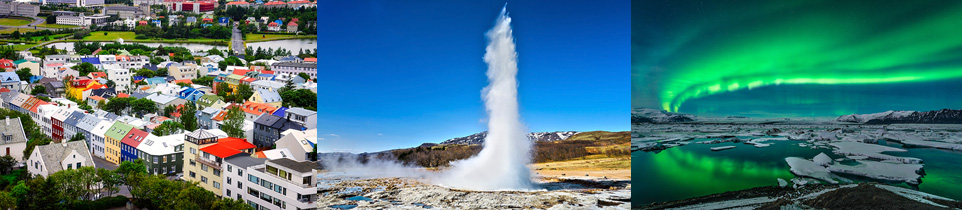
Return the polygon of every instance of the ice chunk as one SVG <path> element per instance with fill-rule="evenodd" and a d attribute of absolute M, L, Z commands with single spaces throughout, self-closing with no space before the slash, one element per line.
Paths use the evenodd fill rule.
<path fill-rule="evenodd" d="M 836 148 L 833 152 L 840 155 L 853 156 L 865 156 L 871 158 L 885 160 L 892 160 L 907 163 L 922 163 L 921 159 L 910 157 L 901 157 L 883 154 L 880 153 L 888 151 L 893 152 L 904 152 L 907 150 L 874 144 L 869 144 L 857 142 L 836 142 L 829 144 Z"/>
<path fill-rule="evenodd" d="M 786 187 L 788 184 L 789 183 L 785 180 L 781 178 L 777 178 L 778 183 L 779 187 Z"/>
<path fill-rule="evenodd" d="M 832 164 L 834 162 L 833 161 L 830 157 L 823 153 L 820 153 L 814 157 L 813 160 L 815 163 L 816 164 L 821 166 L 826 167 Z"/>
<path fill-rule="evenodd" d="M 831 172 L 824 167 L 818 165 L 814 162 L 809 160 L 796 157 L 788 157 L 784 159 L 789 164 L 791 172 L 797 176 L 808 177 L 813 178 L 835 184 L 839 183 Z"/>
<path fill-rule="evenodd" d="M 827 170 L 833 172 L 862 176 L 875 179 L 891 181 L 902 181 L 911 184 L 919 184 L 921 176 L 920 173 L 923 167 L 921 164 L 904 164 L 857 160 L 859 164 L 855 165 L 847 165 L 835 164 L 828 167 Z"/>
<path fill-rule="evenodd" d="M 889 140 L 898 141 L 904 144 L 920 147 L 929 147 L 941 149 L 952 150 L 962 150 L 962 144 L 949 143 L 945 142 L 931 141 L 925 140 L 921 137 L 915 135 L 902 133 L 886 133 L 882 137 Z"/>
<path fill-rule="evenodd" d="M 714 151 L 718 151 L 730 149 L 735 148 L 735 146 L 723 146 L 719 147 L 712 147 L 711 150 Z"/>

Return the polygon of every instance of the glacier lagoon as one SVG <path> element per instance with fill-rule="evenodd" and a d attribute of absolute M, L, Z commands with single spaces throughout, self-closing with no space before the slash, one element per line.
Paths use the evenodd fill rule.
<path fill-rule="evenodd" d="M 879 153 L 900 158 L 917 158 L 923 160 L 923 176 L 919 185 L 912 185 L 898 181 L 873 179 L 866 176 L 838 173 L 832 175 L 856 182 L 880 182 L 917 190 L 954 199 L 962 199 L 962 193 L 957 186 L 962 186 L 962 167 L 957 160 L 962 157 L 962 151 L 918 147 L 899 143 L 899 139 L 886 140 L 885 135 L 902 134 L 926 139 L 933 142 L 953 144 L 962 143 L 958 137 L 962 136 L 962 125 L 921 126 L 917 125 L 874 126 L 827 124 L 789 125 L 735 124 L 670 124 L 664 125 L 645 124 L 633 126 L 632 153 L 633 184 L 638 190 L 633 191 L 632 202 L 636 206 L 659 202 L 671 201 L 763 186 L 777 186 L 780 179 L 786 180 L 791 188 L 793 178 L 800 177 L 791 173 L 785 157 L 796 157 L 810 160 L 821 152 L 842 165 L 860 165 L 856 161 L 894 162 L 890 160 L 880 160 L 854 155 L 841 155 L 851 151 L 843 151 L 829 143 L 849 141 L 880 145 L 907 150 Z M 712 147 L 736 146 L 732 149 L 712 151 Z"/>

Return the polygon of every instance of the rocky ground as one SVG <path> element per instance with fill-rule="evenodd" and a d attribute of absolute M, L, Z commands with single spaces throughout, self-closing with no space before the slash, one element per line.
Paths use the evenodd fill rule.
<path fill-rule="evenodd" d="M 424 209 L 428 208 L 441 209 L 629 209 L 631 192 L 629 180 L 573 179 L 555 179 L 543 180 L 540 186 L 549 190 L 531 191 L 473 191 L 453 189 L 427 183 L 422 180 L 403 178 L 384 178 L 380 179 L 369 179 L 340 181 L 319 193 L 320 197 L 318 201 L 320 209 Z"/>

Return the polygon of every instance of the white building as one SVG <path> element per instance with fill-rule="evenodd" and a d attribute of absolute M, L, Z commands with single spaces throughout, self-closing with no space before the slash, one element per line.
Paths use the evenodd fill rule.
<path fill-rule="evenodd" d="M 112 126 L 114 122 L 109 120 L 101 120 L 91 132 L 92 136 L 91 143 L 93 154 L 94 155 L 101 158 L 105 158 L 105 135 L 108 129 Z"/>
<path fill-rule="evenodd" d="M 131 93 L 131 74 L 129 69 L 123 68 L 117 65 L 105 65 L 108 80 L 114 81 L 115 85 L 115 90 L 118 92 Z"/>
<path fill-rule="evenodd" d="M 38 146 L 33 150 L 27 161 L 28 172 L 32 174 L 38 174 L 44 177 L 48 177 L 49 175 L 62 170 L 67 170 L 87 166 L 95 166 L 85 142 L 81 141 L 73 141 L 75 142 L 55 143 Z"/>
<path fill-rule="evenodd" d="M 45 5 L 50 4 L 65 4 L 70 6 L 79 7 L 101 6 L 105 5 L 104 4 L 104 0 L 41 0 L 41 3 Z"/>
<path fill-rule="evenodd" d="M 61 15 L 56 17 L 56 24 L 69 25 L 86 26 L 90 26 L 94 24 L 100 25 L 104 25 L 107 21 L 108 16 L 102 15 L 85 16 L 83 13 L 75 13 L 78 15 Z"/>
<path fill-rule="evenodd" d="M 27 137 L 23 129 L 21 120 L 18 118 L 10 118 L 9 116 L 4 119 L 0 119 L 0 155 L 12 156 L 18 162 L 23 160 L 23 152 L 26 148 Z"/>
<path fill-rule="evenodd" d="M 316 146 L 317 142 L 317 132 L 315 128 L 303 131 L 291 130 L 284 131 L 281 138 L 275 142 L 277 148 L 286 148 L 292 155 L 292 159 L 299 161 L 306 161 Z"/>
<path fill-rule="evenodd" d="M 268 161 L 264 158 L 255 158 L 247 156 L 232 156 L 224 160 L 224 179 L 223 196 L 244 201 L 256 209 L 318 209 L 318 204 L 314 203 L 317 199 L 316 178 L 318 171 L 316 162 L 299 161 L 283 158 Z"/>

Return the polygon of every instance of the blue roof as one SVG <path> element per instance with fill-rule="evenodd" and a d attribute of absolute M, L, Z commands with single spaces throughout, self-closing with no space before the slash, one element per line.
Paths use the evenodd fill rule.
<path fill-rule="evenodd" d="M 284 117 L 285 115 L 286 110 L 290 108 L 284 107 L 280 107 L 274 111 L 273 115 L 277 116 Z"/>
<path fill-rule="evenodd" d="M 152 84 L 156 84 L 165 83 L 167 82 L 165 77 L 152 77 L 154 78 L 149 78 L 145 79 L 145 82 L 152 85 Z"/>
<path fill-rule="evenodd" d="M 0 82 L 5 82 L 3 83 L 10 82 L 20 82 L 19 76 L 14 72 L 0 72 Z"/>
<path fill-rule="evenodd" d="M 96 65 L 101 64 L 99 58 L 97 58 L 93 57 L 95 58 L 81 58 L 81 62 L 84 63 L 89 63 L 94 64 Z"/>
<path fill-rule="evenodd" d="M 29 80 L 31 80 L 28 82 L 32 83 L 36 83 L 34 82 L 38 81 L 44 77 L 42 76 L 31 76 Z"/>
<path fill-rule="evenodd" d="M 275 20 L 274 22 L 279 24 L 283 24 L 283 21 L 282 21 L 278 19 L 279 20 Z"/>
<path fill-rule="evenodd" d="M 273 77 L 273 74 L 260 74 L 259 77 Z"/>
<path fill-rule="evenodd" d="M 133 76 L 133 80 L 142 80 L 146 78 L 147 77 L 139 76 Z"/>

